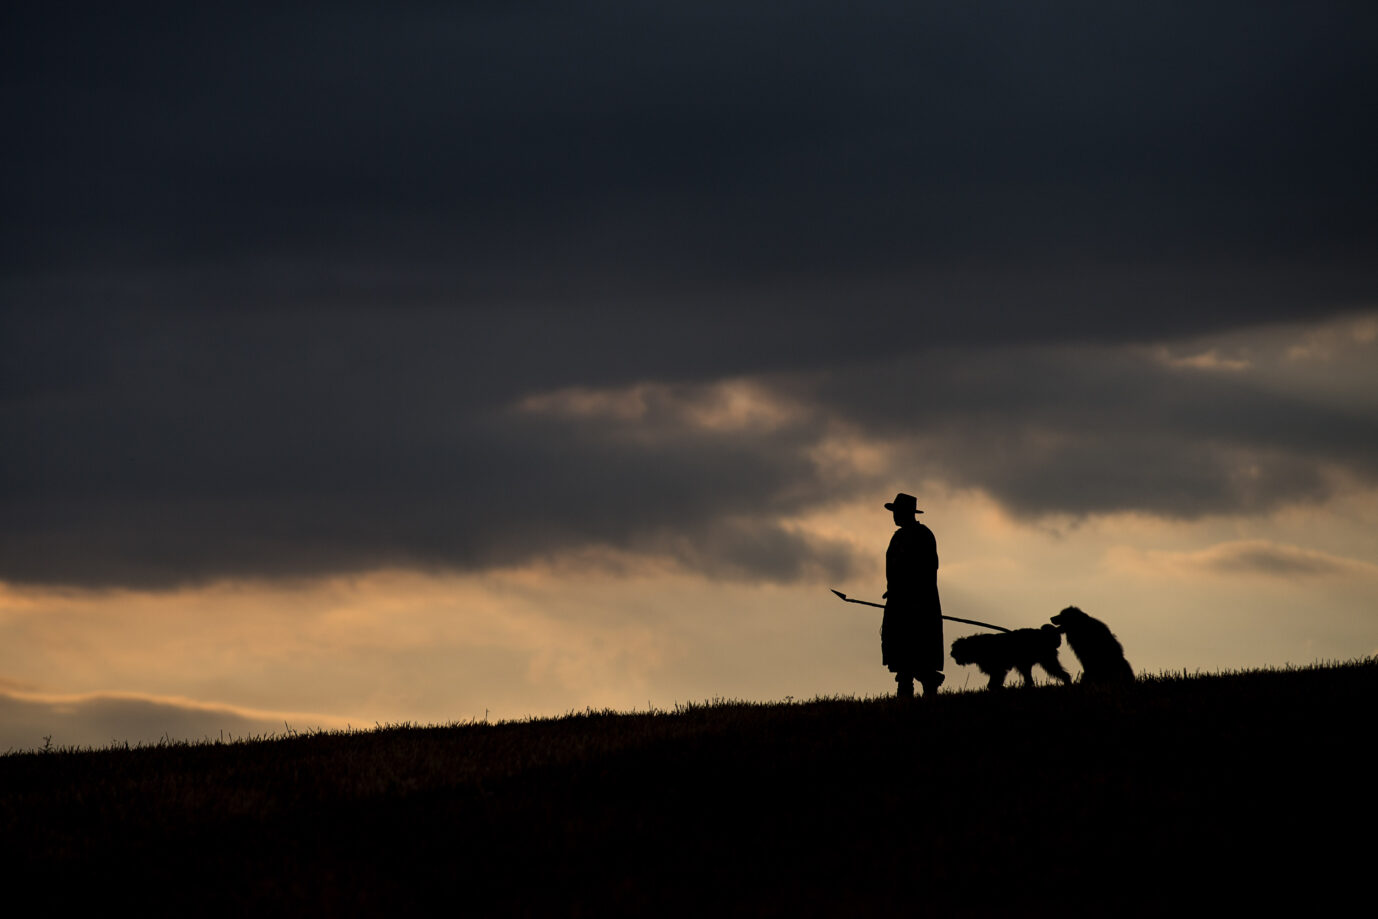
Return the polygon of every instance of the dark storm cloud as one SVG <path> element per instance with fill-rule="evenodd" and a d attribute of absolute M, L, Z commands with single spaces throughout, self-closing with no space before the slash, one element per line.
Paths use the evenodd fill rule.
<path fill-rule="evenodd" d="M 164 584 L 224 575 L 287 575 L 393 564 L 479 568 L 593 543 L 674 555 L 721 576 L 799 577 L 806 570 L 843 571 L 846 555 L 773 522 L 879 483 L 829 478 L 808 457 L 836 416 L 879 436 L 914 407 L 886 392 L 931 392 L 915 454 L 955 481 L 980 485 L 1026 515 L 1136 507 L 1180 515 L 1325 494 L 1320 459 L 1370 474 L 1372 430 L 1357 418 L 1219 384 L 1207 399 L 1166 371 L 1018 355 L 1008 367 L 984 346 L 1157 340 L 1267 320 L 1326 316 L 1374 296 L 1376 18 L 1368 5 L 1316 4 L 1280 11 L 1233 4 L 1060 5 L 1050 12 L 1012 3 L 803 5 L 783 18 L 762 4 L 409 5 L 216 11 L 176 4 L 152 14 L 40 7 L 6 13 L 0 58 L 7 140 L 0 190 L 0 578 L 94 584 Z M 513 408 L 535 392 L 659 379 L 684 384 L 769 371 L 816 406 L 770 431 L 703 431 L 673 413 L 654 438 L 626 435 L 651 423 L 527 414 Z M 925 377 L 895 361 L 919 348 L 934 356 Z"/>
<path fill-rule="evenodd" d="M 93 345 L 85 328 L 64 328 L 77 342 L 72 377 L 12 390 L 2 405 L 7 447 L 1 459 L 0 495 L 5 511 L 0 576 L 24 580 L 159 584 L 224 575 L 293 575 L 395 564 L 462 568 L 520 562 L 590 542 L 676 556 L 714 573 L 789 578 L 811 564 L 838 572 L 844 555 L 778 528 L 769 518 L 801 510 L 821 486 L 818 471 L 800 452 L 819 437 L 811 418 L 761 439 L 691 429 L 672 405 L 637 422 L 633 434 L 603 419 L 555 419 L 516 410 L 514 395 L 546 377 L 541 354 L 525 351 L 510 327 L 487 328 L 450 312 L 379 319 L 377 315 L 177 314 L 131 317 L 100 327 Z M 15 355 L 48 367 L 61 367 L 69 357 L 56 330 L 37 335 L 29 318 L 8 328 Z"/>
<path fill-rule="evenodd" d="M 840 500 L 893 490 L 893 475 L 981 488 L 1023 517 L 1138 510 L 1175 517 L 1266 512 L 1282 503 L 1326 498 L 1334 488 L 1330 470 L 1378 482 L 1378 430 L 1363 395 L 1308 399 L 1260 386 L 1268 370 L 1239 375 L 1172 366 L 1141 349 L 1072 347 L 949 348 L 917 351 L 901 358 L 763 378 L 757 385 L 760 417 L 731 415 L 732 384 L 658 383 L 523 398 L 512 377 L 497 375 L 485 330 L 440 312 L 379 323 L 377 316 L 221 314 L 213 327 L 201 315 L 166 315 L 102 331 L 100 348 L 83 345 L 78 373 L 63 381 L 14 392 L 4 401 L 2 577 L 15 580 L 153 586 L 224 576 L 287 576 L 397 565 L 471 570 L 550 557 L 578 547 L 601 546 L 658 556 L 719 577 L 783 580 L 848 572 L 847 550 L 800 533 L 781 522 Z M 817 458 L 842 421 L 858 442 L 893 443 L 898 468 L 868 474 Z M 43 364 L 61 365 L 63 352 L 51 343 Z M 521 349 L 504 342 L 499 354 L 522 361 Z M 32 356 L 37 335 L 19 350 Z"/>
<path fill-rule="evenodd" d="M 4 65 L 11 140 L 7 148 L 5 276 L 33 280 L 10 298 L 184 303 L 389 302 L 553 303 L 770 301 L 790 312 L 816 313 L 844 296 L 884 326 L 917 310 L 925 319 L 900 329 L 945 339 L 981 335 L 993 314 L 1011 323 L 1008 334 L 1118 334 L 1150 325 L 1134 307 L 1155 303 L 1155 331 L 1316 308 L 1371 292 L 1373 267 L 1375 16 L 1365 5 L 1321 4 L 1265 13 L 1241 4 L 1063 4 L 1048 12 L 1010 3 L 805 5 L 784 18 L 765 4 L 330 7 L 329 11 L 210 12 L 177 6 L 154 15 L 38 13 L 10 24 Z"/>

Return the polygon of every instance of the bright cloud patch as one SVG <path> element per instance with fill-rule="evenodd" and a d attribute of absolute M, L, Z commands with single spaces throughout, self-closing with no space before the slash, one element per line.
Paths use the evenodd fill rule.
<path fill-rule="evenodd" d="M 523 398 L 517 405 L 521 411 L 582 420 L 601 420 L 680 429 L 696 429 L 712 432 L 769 432 L 803 419 L 807 413 L 807 407 L 787 401 L 764 385 L 750 380 L 730 380 L 704 384 L 671 384 L 644 382 L 625 387 L 598 389 L 575 387 Z"/>

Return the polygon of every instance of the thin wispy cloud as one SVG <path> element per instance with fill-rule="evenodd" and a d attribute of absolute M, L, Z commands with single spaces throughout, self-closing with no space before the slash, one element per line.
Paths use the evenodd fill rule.
<path fill-rule="evenodd" d="M 0 691 L 0 751 L 18 751 L 51 748 L 100 748 L 116 745 L 145 745 L 163 742 L 240 740 L 325 730 L 345 730 L 351 725 L 336 716 L 295 712 L 253 711 L 184 698 L 145 696 L 129 693 L 47 694 Z"/>
<path fill-rule="evenodd" d="M 1256 578 L 1260 577 L 1284 580 L 1330 578 L 1358 578 L 1367 581 L 1378 579 L 1378 564 L 1288 544 L 1259 539 L 1250 539 L 1227 542 L 1192 551 L 1145 551 L 1115 550 L 1112 554 L 1113 564 L 1151 573 L 1194 577 L 1203 574 L 1227 577 Z"/>

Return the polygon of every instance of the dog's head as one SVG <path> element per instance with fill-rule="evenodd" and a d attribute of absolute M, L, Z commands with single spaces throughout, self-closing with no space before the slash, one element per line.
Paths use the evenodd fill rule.
<path fill-rule="evenodd" d="M 1044 640 L 1054 649 L 1059 648 L 1062 642 L 1061 632 L 1058 626 L 1050 624 L 1045 624 L 1040 627 L 1040 631 Z M 1057 620 L 1055 615 L 1054 620 Z"/>
<path fill-rule="evenodd" d="M 1088 619 L 1088 615 L 1075 606 L 1070 606 L 1050 618 L 1058 630 L 1062 631 L 1070 626 L 1074 627 Z"/>
<path fill-rule="evenodd" d="M 974 635 L 956 639 L 951 646 L 951 656 L 958 665 L 974 664 L 981 655 L 980 649 L 982 644 L 982 639 L 990 636 Z"/>

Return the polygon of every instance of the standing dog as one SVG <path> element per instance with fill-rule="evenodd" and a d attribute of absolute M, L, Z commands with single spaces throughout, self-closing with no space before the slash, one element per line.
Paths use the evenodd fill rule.
<path fill-rule="evenodd" d="M 1065 683 L 1071 683 L 1071 677 L 1059 662 L 1057 651 L 1062 641 L 1058 629 L 1049 624 L 1039 629 L 1018 629 L 1005 633 L 972 635 L 954 640 L 951 649 L 953 660 L 960 665 L 974 664 L 989 677 L 988 689 L 1002 688 L 1009 670 L 1018 670 L 1026 685 L 1033 685 L 1032 666 L 1037 662 L 1048 675 Z"/>
<path fill-rule="evenodd" d="M 1104 685 L 1126 684 L 1134 682 L 1134 675 L 1118 640 L 1104 623 L 1088 615 L 1076 607 L 1068 607 L 1050 619 L 1066 637 L 1068 644 L 1081 662 L 1083 669 L 1083 682 Z"/>

